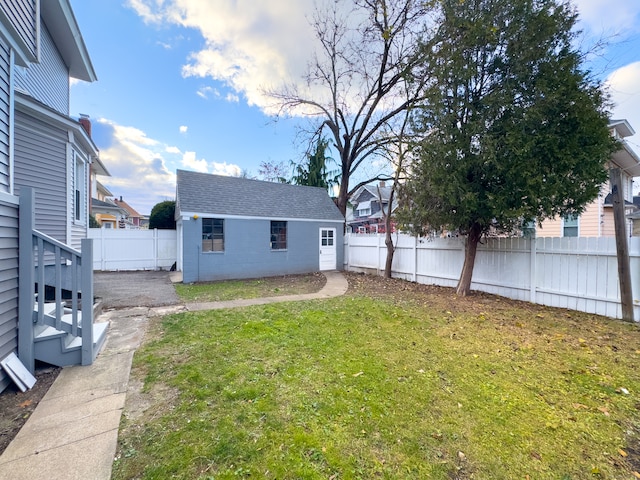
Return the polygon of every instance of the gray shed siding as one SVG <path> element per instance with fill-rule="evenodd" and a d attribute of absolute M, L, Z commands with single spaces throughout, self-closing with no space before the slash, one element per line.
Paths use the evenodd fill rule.
<path fill-rule="evenodd" d="M 28 49 L 30 54 L 34 57 L 37 55 L 37 38 L 36 34 L 37 28 L 37 13 L 35 0 L 3 0 L 0 4 L 0 8 L 9 20 Z"/>
<path fill-rule="evenodd" d="M 8 46 L 0 39 L 0 191 L 10 193 L 10 121 L 11 113 L 10 101 L 11 97 L 10 90 L 10 78 L 11 70 L 10 66 L 11 58 Z"/>
<path fill-rule="evenodd" d="M 18 296 L 18 205 L 11 202 L 0 200 L 0 359 L 17 350 Z M 12 381 L 0 367 L 0 392 L 6 388 Z"/>
<path fill-rule="evenodd" d="M 67 191 L 67 132 L 29 116 L 20 111 L 16 111 L 15 134 L 15 163 L 14 167 L 16 195 L 21 186 L 33 187 L 35 192 L 36 206 L 36 229 L 65 243 L 67 242 L 67 203 L 66 199 Z"/>
<path fill-rule="evenodd" d="M 43 25 L 41 33 L 41 63 L 35 63 L 16 77 L 16 87 L 28 92 L 33 98 L 65 115 L 69 113 L 69 74 L 68 69 L 63 60 L 48 31 Z"/>
<path fill-rule="evenodd" d="M 323 221 L 307 221 L 291 220 L 287 221 L 287 250 L 273 251 L 270 247 L 270 219 L 246 219 L 224 218 L 224 252 L 201 252 L 202 238 L 202 218 L 183 221 L 183 248 L 183 283 L 206 281 L 298 274 L 315 272 L 319 270 L 319 228 L 334 228 L 336 232 L 336 245 L 337 267 L 341 267 L 343 263 L 343 223 Z M 206 217 L 216 218 L 215 214 Z"/>

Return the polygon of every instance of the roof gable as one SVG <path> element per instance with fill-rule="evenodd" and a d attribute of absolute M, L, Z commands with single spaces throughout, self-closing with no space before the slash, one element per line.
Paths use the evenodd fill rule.
<path fill-rule="evenodd" d="M 120 199 L 114 199 L 114 203 L 121 208 L 127 212 L 130 217 L 136 217 L 140 218 L 143 216 L 139 213 L 130 205 L 120 197 Z"/>
<path fill-rule="evenodd" d="M 177 195 L 176 199 L 177 215 L 185 213 L 192 214 L 206 214 L 224 216 L 255 217 L 291 219 L 305 219 L 339 221 L 345 221 L 335 204 L 323 188 L 285 184 L 181 170 L 177 170 Z"/>

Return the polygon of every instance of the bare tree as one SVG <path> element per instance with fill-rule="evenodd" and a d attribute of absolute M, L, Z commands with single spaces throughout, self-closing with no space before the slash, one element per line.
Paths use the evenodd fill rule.
<path fill-rule="evenodd" d="M 394 132 L 389 132 L 388 138 L 394 139 L 386 145 L 384 150 L 394 171 L 392 180 L 391 189 L 386 210 L 383 203 L 381 188 L 378 188 L 378 195 L 385 227 L 385 235 L 386 255 L 384 276 L 391 279 L 393 258 L 395 251 L 395 246 L 393 241 L 392 232 L 393 207 L 396 195 L 406 177 L 406 172 L 410 157 L 409 151 L 411 143 L 413 139 L 408 131 L 411 115 L 411 110 L 407 109 L 404 113 L 402 122 Z"/>
<path fill-rule="evenodd" d="M 385 148 L 395 137 L 387 135 L 403 120 L 403 114 L 421 101 L 424 88 L 424 77 L 411 75 L 421 64 L 420 43 L 427 30 L 431 3 L 423 0 L 352 0 L 352 10 L 344 12 L 344 1 L 327 0 L 324 9 L 317 8 L 310 23 L 320 47 L 311 62 L 305 79 L 307 88 L 291 84 L 278 91 L 270 93 L 279 105 L 282 114 L 302 114 L 310 119 L 311 127 L 307 132 L 312 140 L 321 136 L 324 129 L 330 130 L 330 138 L 339 155 L 341 178 L 337 202 L 340 211 L 345 214 L 349 196 L 359 187 L 375 180 L 391 180 L 390 176 L 379 171 L 351 186 L 351 179 L 357 171 L 362 171 L 365 162 L 384 155 Z"/>

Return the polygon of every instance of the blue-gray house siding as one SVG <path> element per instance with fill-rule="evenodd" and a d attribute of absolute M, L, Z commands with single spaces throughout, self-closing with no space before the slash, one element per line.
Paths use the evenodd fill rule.
<path fill-rule="evenodd" d="M 11 70 L 11 57 L 9 47 L 0 39 L 0 192 L 10 193 L 10 134 L 11 112 L 10 74 Z"/>
<path fill-rule="evenodd" d="M 64 243 L 67 243 L 67 167 L 66 154 L 68 135 L 66 131 L 29 116 L 16 109 L 15 140 L 15 181 L 16 194 L 19 195 L 21 186 L 30 186 L 35 190 L 36 210 L 36 229 Z"/>
<path fill-rule="evenodd" d="M 27 69 L 20 70 L 16 78 L 16 88 L 28 93 L 31 97 L 63 114 L 69 114 L 69 71 L 54 43 L 48 29 L 44 25 L 41 29 L 41 61 L 32 65 Z"/>
<path fill-rule="evenodd" d="M 10 135 L 11 113 L 11 83 L 10 79 L 11 71 L 11 55 L 9 47 L 0 36 L 0 360 L 17 349 L 18 284 L 18 213 L 17 198 L 12 195 L 10 189 Z M 11 381 L 4 371 L 0 368 L 0 391 L 4 390 Z"/>
<path fill-rule="evenodd" d="M 0 200 L 0 359 L 4 358 L 9 354 L 16 351 L 17 347 L 18 290 L 18 206 L 12 201 L 8 201 L 1 195 Z M 0 391 L 4 390 L 11 381 L 2 368 L 0 370 Z"/>
<path fill-rule="evenodd" d="M 11 39 L 19 43 L 27 50 L 21 53 L 28 54 L 31 61 L 37 60 L 37 1 L 33 0 L 2 0 L 0 3 L 0 11 L 5 15 L 8 20 L 8 24 L 5 28 L 14 30 L 16 37 Z"/>
<path fill-rule="evenodd" d="M 177 175 L 176 217 L 178 225 L 179 244 L 183 282 L 193 282 L 309 273 L 320 270 L 320 229 L 333 229 L 336 261 L 335 268 L 341 269 L 343 262 L 343 243 L 344 219 L 324 189 L 205 174 L 178 170 Z M 203 219 L 218 219 L 223 221 L 224 248 L 220 251 L 203 251 Z M 286 222 L 286 248 L 272 249 L 271 221 Z"/>

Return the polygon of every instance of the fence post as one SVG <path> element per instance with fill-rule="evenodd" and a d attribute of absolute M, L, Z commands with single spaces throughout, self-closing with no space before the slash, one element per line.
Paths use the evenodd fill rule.
<path fill-rule="evenodd" d="M 158 228 L 154 229 L 153 238 L 153 250 L 154 266 L 154 270 L 158 270 L 158 250 L 159 252 L 158 243 L 159 242 L 158 235 Z"/>
<path fill-rule="evenodd" d="M 100 235 L 101 257 L 101 269 L 102 271 L 106 271 L 106 243 L 104 235 L 105 235 L 105 228 L 101 228 L 100 231 Z"/>
<path fill-rule="evenodd" d="M 19 273 L 18 346 L 18 355 L 20 360 L 33 375 L 35 368 L 34 335 L 33 317 L 35 296 L 35 278 L 33 252 L 33 231 L 35 227 L 35 198 L 33 189 L 28 187 L 21 187 L 19 202 Z"/>
<path fill-rule="evenodd" d="M 535 237 L 531 237 L 530 240 L 530 302 L 535 304 L 537 299 L 536 291 L 537 289 L 537 276 L 536 267 L 537 263 L 536 259 L 537 249 L 537 243 Z"/>
<path fill-rule="evenodd" d="M 417 283 L 418 260 L 418 236 L 414 234 L 414 241 L 413 252 L 414 256 L 413 267 L 413 282 Z"/>

